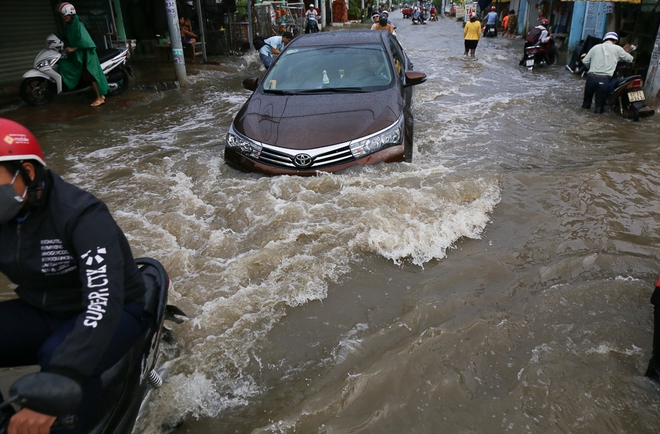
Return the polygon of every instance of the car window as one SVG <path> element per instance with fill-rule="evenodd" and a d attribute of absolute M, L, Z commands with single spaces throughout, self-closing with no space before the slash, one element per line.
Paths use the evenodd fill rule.
<path fill-rule="evenodd" d="M 405 67 L 406 69 L 405 59 L 401 48 L 398 42 L 395 38 L 390 38 L 390 47 L 394 61 L 397 72 L 403 81 L 405 73 Z"/>
<path fill-rule="evenodd" d="M 291 48 L 285 51 L 269 70 L 262 83 L 262 90 L 267 91 L 300 92 L 322 89 L 339 88 L 345 90 L 374 90 L 393 84 L 391 63 L 382 45 L 378 44 L 357 44 L 349 46 L 315 47 Z"/>

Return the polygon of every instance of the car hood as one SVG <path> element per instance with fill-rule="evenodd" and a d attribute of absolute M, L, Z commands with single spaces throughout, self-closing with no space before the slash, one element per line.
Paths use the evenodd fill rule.
<path fill-rule="evenodd" d="M 291 149 L 306 150 L 345 142 L 371 134 L 389 126 L 400 118 L 403 108 L 403 100 L 394 88 L 382 91 L 363 93 L 294 95 L 272 95 L 260 93 L 253 94 L 240 111 L 234 121 L 234 129 L 245 136 L 262 143 Z"/>

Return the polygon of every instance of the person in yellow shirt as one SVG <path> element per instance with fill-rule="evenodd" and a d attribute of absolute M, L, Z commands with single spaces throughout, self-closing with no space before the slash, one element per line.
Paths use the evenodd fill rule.
<path fill-rule="evenodd" d="M 475 58 L 475 53 L 481 34 L 481 24 L 476 18 L 475 14 L 471 13 L 469 22 L 464 26 L 465 51 L 464 55 L 468 56 L 468 51 L 470 51 L 471 57 Z"/>

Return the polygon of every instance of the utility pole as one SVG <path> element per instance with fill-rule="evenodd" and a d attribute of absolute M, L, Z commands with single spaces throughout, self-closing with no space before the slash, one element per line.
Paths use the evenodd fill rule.
<path fill-rule="evenodd" d="M 660 108 L 660 26 L 659 26 L 652 54 L 646 79 L 645 88 L 647 98 L 648 106 L 655 109 Z"/>
<path fill-rule="evenodd" d="M 321 0 L 321 13 L 322 25 L 322 29 L 325 29 L 327 22 L 327 18 L 326 20 L 327 15 L 326 8 L 326 0 Z"/>
<path fill-rule="evenodd" d="M 205 39 L 205 23 L 203 19 L 201 4 L 200 0 L 196 0 L 197 19 L 198 19 L 201 43 L 202 45 L 202 57 L 204 62 L 208 61 L 207 60 L 207 55 Z"/>
<path fill-rule="evenodd" d="M 253 3 L 251 0 L 247 0 L 246 2 L 248 18 L 248 42 L 251 47 L 254 47 L 253 40 L 253 36 L 254 32 L 253 27 L 253 14 L 252 16 L 253 8 Z"/>
<path fill-rule="evenodd" d="M 177 79 L 182 87 L 187 87 L 187 81 L 185 63 L 182 44 L 179 27 L 179 20 L 177 8 L 175 0 L 165 0 L 165 6 L 166 10 L 172 50 L 175 74 Z"/>

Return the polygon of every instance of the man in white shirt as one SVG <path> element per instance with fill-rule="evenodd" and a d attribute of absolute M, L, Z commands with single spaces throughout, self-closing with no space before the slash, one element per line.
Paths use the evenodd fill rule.
<path fill-rule="evenodd" d="M 622 48 L 617 43 L 619 38 L 615 32 L 609 32 L 604 37 L 603 43 L 592 47 L 582 60 L 583 64 L 589 69 L 585 86 L 582 108 L 586 109 L 590 109 L 592 99 L 595 93 L 595 113 L 600 114 L 604 113 L 604 108 L 609 92 L 610 82 L 619 61 L 623 61 L 629 63 L 633 62 L 633 56 L 629 54 L 630 48 L 629 44 Z"/>
<path fill-rule="evenodd" d="M 262 62 L 268 70 L 274 61 L 273 55 L 277 55 L 284 49 L 285 45 L 289 43 L 293 38 L 292 32 L 285 31 L 281 36 L 275 36 L 265 39 L 265 45 L 259 49 L 259 55 Z"/>

